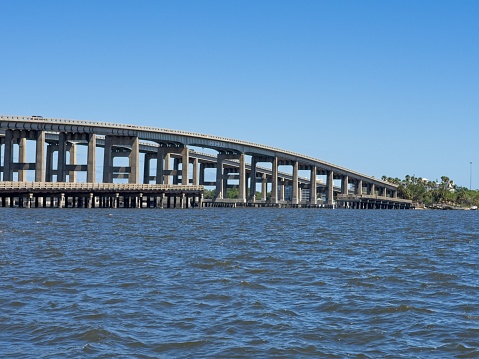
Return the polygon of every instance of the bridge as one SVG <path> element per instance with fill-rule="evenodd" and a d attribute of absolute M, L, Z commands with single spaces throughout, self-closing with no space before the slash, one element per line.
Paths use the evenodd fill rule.
<path fill-rule="evenodd" d="M 112 184 L 116 181 L 127 181 L 126 186 L 150 185 L 165 186 L 182 186 L 184 194 L 196 199 L 190 202 L 200 206 L 207 205 L 265 205 L 274 206 L 311 207 L 336 205 L 357 208 L 411 208 L 411 201 L 398 198 L 396 185 L 381 180 L 325 161 L 293 152 L 245 141 L 183 131 L 123 124 L 47 118 L 36 116 L 12 116 L 0 115 L 0 153 L 2 182 L 27 182 L 27 175 L 34 171 L 34 183 L 60 183 L 68 193 L 68 183 L 77 183 L 77 174 L 83 173 L 86 183 Z M 210 200 L 203 200 L 197 189 L 203 186 L 210 186 L 215 189 L 215 197 Z M 85 163 L 77 163 L 77 146 L 83 146 L 87 149 Z M 227 188 L 237 188 L 237 199 L 226 199 Z M 27 150 L 34 146 L 35 160 L 27 163 Z M 208 168 L 215 172 L 213 181 L 208 181 L 204 174 Z M 114 165 L 120 156 L 128 165 Z M 101 173 L 97 173 L 97 160 L 102 161 Z M 165 195 L 174 187 L 163 187 Z M 140 163 L 144 168 L 140 177 Z M 27 146 L 27 141 L 32 141 L 34 145 Z M 203 153 L 206 149 L 214 154 Z M 106 206 L 111 205 L 111 201 L 106 201 Z M 140 196 L 144 192 L 136 191 Z"/>

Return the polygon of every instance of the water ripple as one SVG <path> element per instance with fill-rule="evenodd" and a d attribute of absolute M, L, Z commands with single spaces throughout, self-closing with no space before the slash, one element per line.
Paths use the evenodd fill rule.
<path fill-rule="evenodd" d="M 4 358 L 73 358 L 84 357 L 107 358 L 207 357 L 216 358 L 272 357 L 385 358 L 474 358 L 479 356 L 479 307 L 477 303 L 479 255 L 478 217 L 476 212 L 436 211 L 380 211 L 276 209 L 134 210 L 36 210 L 15 211 L 0 208 L 4 222 L 0 231 L 0 325 L 0 352 Z"/>

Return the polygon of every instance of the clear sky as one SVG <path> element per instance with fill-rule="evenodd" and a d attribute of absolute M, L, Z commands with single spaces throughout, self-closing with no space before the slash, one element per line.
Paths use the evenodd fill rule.
<path fill-rule="evenodd" d="M 472 188 L 479 188 L 479 1 L 406 0 L 346 1 L 218 0 L 174 1 L 0 0 L 0 114 L 25 115 L 124 123 L 190 131 L 251 141 L 305 154 L 379 178 L 383 175 L 402 178 L 408 174 L 435 180 L 445 175 L 468 188 L 472 161 Z"/>

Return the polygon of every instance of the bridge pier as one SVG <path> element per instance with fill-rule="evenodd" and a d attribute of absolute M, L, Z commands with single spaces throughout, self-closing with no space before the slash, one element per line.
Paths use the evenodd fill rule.
<path fill-rule="evenodd" d="M 312 207 L 317 205 L 317 167 L 314 165 L 312 165 L 310 171 L 311 171 L 310 176 L 310 196 L 309 203 Z"/>
<path fill-rule="evenodd" d="M 180 161 L 177 159 L 174 160 L 175 164 L 173 172 L 170 170 L 170 166 L 171 154 L 180 154 L 182 167 L 181 169 L 182 185 L 189 185 L 189 150 L 187 146 L 181 147 L 162 147 L 161 144 L 157 151 L 157 161 L 156 184 L 169 184 L 170 182 L 169 176 L 173 176 L 173 183 L 177 185 L 178 179 L 179 165 Z"/>
<path fill-rule="evenodd" d="M 334 204 L 334 173 L 332 170 L 328 170 L 330 171 L 327 171 L 327 204 L 331 206 Z"/>

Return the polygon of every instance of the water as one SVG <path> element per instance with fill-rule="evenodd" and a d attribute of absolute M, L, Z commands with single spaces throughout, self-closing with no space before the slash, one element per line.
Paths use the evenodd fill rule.
<path fill-rule="evenodd" d="M 0 357 L 5 358 L 297 358 L 305 357 L 354 358 L 479 358 L 479 278 L 479 213 L 474 211 L 403 211 L 288 209 L 209 209 L 200 210 L 0 209 Z"/>

